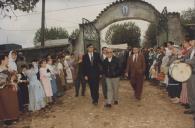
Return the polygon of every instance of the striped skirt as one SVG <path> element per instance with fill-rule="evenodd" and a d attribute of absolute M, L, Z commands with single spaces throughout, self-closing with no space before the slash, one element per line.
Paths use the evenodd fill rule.
<path fill-rule="evenodd" d="M 189 103 L 188 99 L 187 88 L 187 83 L 185 82 L 186 83 L 182 83 L 182 89 L 180 97 L 180 103 L 184 104 L 188 104 Z"/>

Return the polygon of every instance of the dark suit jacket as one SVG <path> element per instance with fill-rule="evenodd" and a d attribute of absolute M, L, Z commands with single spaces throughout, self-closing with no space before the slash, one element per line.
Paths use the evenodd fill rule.
<path fill-rule="evenodd" d="M 130 78 L 132 78 L 136 76 L 144 76 L 145 70 L 145 59 L 143 55 L 142 54 L 138 54 L 138 58 L 136 62 L 133 61 L 133 55 L 131 55 L 128 59 L 128 61 L 126 69 L 126 73 L 130 72 L 128 73 L 130 73 Z"/>
<path fill-rule="evenodd" d="M 182 59 L 183 59 L 184 62 L 190 59 L 191 52 L 193 51 L 193 48 L 190 48 L 185 54 Z"/>
<path fill-rule="evenodd" d="M 90 60 L 88 53 L 83 56 L 83 72 L 84 76 L 88 76 L 88 78 L 95 78 L 99 77 L 99 76 L 101 73 L 100 69 L 101 67 L 101 62 L 100 55 L 98 53 L 94 52 L 93 55 L 94 59 L 93 64 L 92 66 Z"/>
<path fill-rule="evenodd" d="M 119 61 L 117 57 L 113 56 L 111 62 L 109 62 L 108 58 L 104 60 L 103 65 L 103 71 L 105 72 L 103 72 L 106 77 L 111 78 L 120 77 L 121 73 L 121 71 Z"/>

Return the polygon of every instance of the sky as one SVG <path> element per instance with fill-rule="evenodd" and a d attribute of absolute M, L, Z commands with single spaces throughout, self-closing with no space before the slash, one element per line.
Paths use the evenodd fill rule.
<path fill-rule="evenodd" d="M 79 28 L 79 24 L 82 23 L 82 18 L 85 18 L 91 21 L 93 21 L 98 14 L 107 6 L 112 2 L 116 1 L 114 0 L 46 0 L 46 27 L 56 26 L 59 27 L 63 27 L 67 29 L 70 34 L 74 29 Z M 41 2 L 39 2 L 31 13 L 26 13 L 18 11 L 14 13 L 19 17 L 12 16 L 11 20 L 7 17 L 8 18 L 0 18 L 0 44 L 10 43 L 14 43 L 22 45 L 24 47 L 32 47 L 33 45 L 33 41 L 34 35 L 37 29 L 41 28 Z M 160 13 L 166 5 L 167 7 L 169 12 L 180 12 L 189 8 L 193 8 L 194 6 L 194 0 L 144 0 L 147 2 L 151 3 Z M 135 23 L 141 28 L 142 32 L 142 38 L 146 29 L 147 29 L 148 23 L 144 21 L 138 21 L 134 20 Z"/>

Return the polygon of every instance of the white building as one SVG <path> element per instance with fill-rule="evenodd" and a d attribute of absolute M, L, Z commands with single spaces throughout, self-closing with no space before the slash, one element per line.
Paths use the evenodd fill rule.
<path fill-rule="evenodd" d="M 63 39 L 49 40 L 45 41 L 45 47 L 49 46 L 53 46 L 66 45 L 70 44 L 68 37 L 67 39 Z M 36 42 L 35 47 L 40 47 L 41 46 L 41 42 L 37 43 Z"/>

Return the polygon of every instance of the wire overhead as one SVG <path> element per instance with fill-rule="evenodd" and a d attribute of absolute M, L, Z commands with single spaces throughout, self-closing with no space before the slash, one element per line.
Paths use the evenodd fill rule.
<path fill-rule="evenodd" d="M 46 10 L 46 13 L 50 13 L 64 11 L 75 9 L 83 8 L 88 7 L 97 6 L 107 4 L 113 3 L 111 2 L 107 2 L 105 3 L 93 4 L 78 6 L 72 7 L 60 9 L 54 10 Z M 37 12 L 35 13 L 20 15 L 16 16 L 18 17 L 21 17 L 33 15 L 37 15 L 41 14 L 41 12 Z"/>

